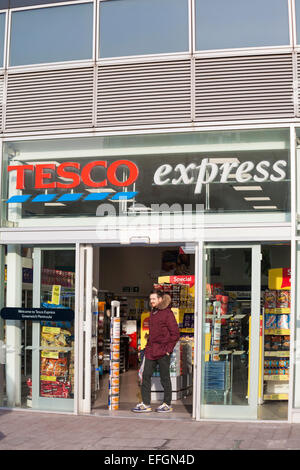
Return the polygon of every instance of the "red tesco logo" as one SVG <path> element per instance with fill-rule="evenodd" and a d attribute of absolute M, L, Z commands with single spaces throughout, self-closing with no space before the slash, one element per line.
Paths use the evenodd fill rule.
<path fill-rule="evenodd" d="M 139 173 L 138 167 L 132 162 L 128 160 L 118 160 L 108 165 L 107 161 L 92 161 L 82 167 L 79 162 L 65 162 L 57 166 L 53 163 L 49 163 L 30 165 L 11 165 L 7 167 L 8 172 L 12 171 L 16 171 L 16 189 L 25 190 L 25 171 L 35 171 L 35 189 L 50 189 L 54 188 L 71 189 L 78 187 L 82 181 L 87 187 L 97 188 L 106 187 L 109 183 L 114 186 L 123 187 L 129 186 L 137 180 Z M 106 169 L 106 177 L 101 181 L 95 181 L 92 177 L 92 170 L 97 167 L 101 167 Z M 129 171 L 129 175 L 126 181 L 121 181 L 117 178 L 116 171 L 121 166 L 126 166 Z M 46 170 L 56 171 L 56 176 L 71 180 L 69 182 L 53 181 L 53 174 Z M 71 170 L 76 168 L 77 172 Z"/>

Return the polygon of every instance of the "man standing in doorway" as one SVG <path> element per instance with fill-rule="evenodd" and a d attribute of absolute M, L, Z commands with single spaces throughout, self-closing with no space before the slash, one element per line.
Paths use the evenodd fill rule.
<path fill-rule="evenodd" d="M 152 308 L 149 320 L 149 335 L 147 345 L 145 351 L 145 361 L 141 387 L 142 397 L 142 402 L 138 404 L 132 411 L 141 413 L 152 412 L 150 404 L 151 398 L 151 378 L 158 363 L 161 383 L 164 390 L 164 402 L 155 410 L 158 412 L 169 412 L 173 411 L 171 406 L 172 392 L 172 388 L 170 374 L 170 356 L 180 336 L 179 329 L 173 313 L 170 307 L 172 297 L 160 291 L 156 290 L 150 294 L 150 304 Z"/>

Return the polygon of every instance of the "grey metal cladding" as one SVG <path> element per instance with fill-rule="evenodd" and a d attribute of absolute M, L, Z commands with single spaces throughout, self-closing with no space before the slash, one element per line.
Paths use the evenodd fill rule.
<path fill-rule="evenodd" d="M 3 114 L 4 110 L 3 106 L 4 100 L 4 75 L 0 75 L 0 130 L 3 131 Z"/>
<path fill-rule="evenodd" d="M 5 119 L 5 131 L 21 130 L 77 128 L 93 127 L 93 95 L 94 71 L 93 67 L 71 69 L 8 74 L 6 114 Z"/>
<path fill-rule="evenodd" d="M 143 124 L 147 123 L 151 124 L 189 122 L 191 121 L 191 60 L 174 60 L 169 61 L 115 65 L 103 65 L 98 67 L 97 108 L 97 127 Z"/>
<path fill-rule="evenodd" d="M 114 64 L 40 71 L 21 72 L 7 71 L 7 96 L 4 100 L 6 112 L 3 119 L 5 132 L 51 129 L 101 128 L 137 125 L 157 125 L 171 123 L 226 121 L 262 119 L 294 118 L 299 107 L 298 83 L 300 68 L 299 64 L 294 61 L 292 53 L 262 55 L 166 60 L 140 63 Z"/>
<path fill-rule="evenodd" d="M 293 67 L 292 54 L 272 54 L 252 56 L 196 59 L 195 72 L 195 116 L 197 121 L 237 120 L 267 118 L 292 118 L 294 114 L 293 93 Z"/>

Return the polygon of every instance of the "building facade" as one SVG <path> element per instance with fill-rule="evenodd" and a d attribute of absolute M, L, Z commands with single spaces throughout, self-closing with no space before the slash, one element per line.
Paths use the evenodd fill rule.
<path fill-rule="evenodd" d="M 113 247 L 180 245 L 195 257 L 194 364 L 191 419 L 266 419 L 259 411 L 265 402 L 273 404 L 267 419 L 300 420 L 300 389 L 298 304 L 299 228 L 299 172 L 298 168 L 300 129 L 299 92 L 300 0 L 265 0 L 245 2 L 234 0 L 106 0 L 64 2 L 0 0 L 1 158 L 1 308 L 0 332 L 1 406 L 13 408 L 28 407 L 28 386 L 31 390 L 31 408 L 81 413 L 91 411 L 92 366 L 90 358 L 93 324 L 88 312 L 92 309 L 96 249 Z M 61 359 L 61 370 L 66 366 L 59 347 L 71 354 L 73 395 L 57 380 L 57 397 L 49 402 L 46 372 L 40 369 L 44 359 Z M 233 342 L 242 323 L 227 325 L 214 319 L 215 310 L 228 302 L 228 291 L 233 291 L 241 303 L 235 313 L 248 319 L 243 345 Z M 65 288 L 66 312 L 49 314 L 42 310 L 39 322 L 30 309 L 46 309 L 54 298 L 53 284 Z M 220 359 L 218 330 L 223 325 L 232 333 L 231 346 Z M 53 281 L 50 270 L 64 255 L 67 270 Z M 214 373 L 223 379 L 213 388 L 209 376 Z M 233 393 L 232 380 L 245 384 Z M 51 334 L 59 337 L 55 346 L 50 341 Z M 72 336 L 68 329 L 63 322 L 71 323 Z M 271 273 L 281 270 L 274 281 Z M 166 203 L 169 210 L 159 210 Z M 59 331 L 53 332 L 53 321 Z M 279 300 L 267 298 L 274 294 Z"/>

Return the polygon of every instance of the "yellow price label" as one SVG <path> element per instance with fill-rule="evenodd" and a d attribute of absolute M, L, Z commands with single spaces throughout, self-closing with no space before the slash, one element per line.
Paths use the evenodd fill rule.
<path fill-rule="evenodd" d="M 55 335 L 60 334 L 61 328 L 53 327 L 45 327 L 45 325 L 42 329 L 42 333 L 45 333 Z"/>
<path fill-rule="evenodd" d="M 59 285 L 53 285 L 52 290 L 52 296 L 51 303 L 55 305 L 59 305 L 60 303 L 61 286 Z"/>
<path fill-rule="evenodd" d="M 58 359 L 59 357 L 59 352 L 53 351 L 47 351 L 45 350 L 41 352 L 41 357 L 45 358 Z"/>
<path fill-rule="evenodd" d="M 56 380 L 56 376 L 51 376 L 41 375 L 40 378 L 41 381 L 46 381 L 55 382 Z"/>

